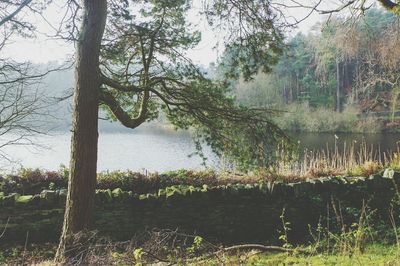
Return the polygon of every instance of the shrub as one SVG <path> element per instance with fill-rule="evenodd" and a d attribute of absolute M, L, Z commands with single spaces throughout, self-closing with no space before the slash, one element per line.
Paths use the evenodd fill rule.
<path fill-rule="evenodd" d="M 294 103 L 289 105 L 285 113 L 276 119 L 277 124 L 282 128 L 289 131 L 314 132 L 357 132 L 359 133 L 364 132 L 375 133 L 379 131 L 383 128 L 383 124 L 376 118 L 371 117 L 360 119 L 358 116 L 358 110 L 351 106 L 348 106 L 340 113 L 324 108 L 312 108 L 306 103 L 298 104 Z"/>

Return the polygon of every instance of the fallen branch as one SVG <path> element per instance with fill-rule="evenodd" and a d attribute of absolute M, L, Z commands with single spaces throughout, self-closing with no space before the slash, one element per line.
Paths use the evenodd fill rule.
<path fill-rule="evenodd" d="M 173 263 L 170 260 L 161 258 L 148 251 L 144 250 L 142 251 L 147 255 L 160 262 Z"/>
<path fill-rule="evenodd" d="M 241 245 L 237 245 L 221 249 L 220 251 L 217 251 L 217 253 L 224 252 L 228 252 L 236 250 L 248 250 L 246 249 L 258 250 L 268 252 L 274 252 L 272 251 L 281 252 L 291 252 L 298 251 L 298 249 L 294 249 L 286 248 L 278 246 L 268 246 L 257 244 L 245 244 Z"/>

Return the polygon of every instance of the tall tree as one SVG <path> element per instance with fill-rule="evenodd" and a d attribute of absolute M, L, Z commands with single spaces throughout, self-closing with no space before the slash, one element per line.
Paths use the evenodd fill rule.
<path fill-rule="evenodd" d="M 70 246 L 72 234 L 88 229 L 92 222 L 93 216 L 95 186 L 96 182 L 98 131 L 98 113 L 101 79 L 99 63 L 100 48 L 107 17 L 107 0 L 83 0 L 83 18 L 79 38 L 77 42 L 76 55 L 75 85 L 74 100 L 73 127 L 71 148 L 70 175 L 68 185 L 68 192 L 64 223 L 59 248 L 56 256 L 57 260 L 62 261 L 66 248 Z"/>
<path fill-rule="evenodd" d="M 200 149 L 202 142 L 208 143 L 218 155 L 223 153 L 236 160 L 239 167 L 249 167 L 264 166 L 270 163 L 274 149 L 280 142 L 286 140 L 285 134 L 271 122 L 271 115 L 275 112 L 261 108 L 253 109 L 235 105 L 234 99 L 226 95 L 227 89 L 224 81 L 214 82 L 206 78 L 202 72 L 185 55 L 185 51 L 199 43 L 200 36 L 187 21 L 187 12 L 191 7 L 190 2 L 183 0 L 128 1 L 84 0 L 82 4 L 82 24 L 77 42 L 74 103 L 74 112 L 70 177 L 63 230 L 56 258 L 59 262 L 81 251 L 70 247 L 77 241 L 81 243 L 85 236 L 84 231 L 91 228 L 93 220 L 96 174 L 98 124 L 98 105 L 109 112 L 110 118 L 120 121 L 125 127 L 136 128 L 146 121 L 156 118 L 160 111 L 165 112 L 169 120 L 178 128 L 194 128 L 196 133 L 196 144 Z M 236 56 L 231 64 L 239 65 L 245 78 L 250 78 L 260 68 L 268 72 L 270 64 L 276 61 L 283 36 L 275 23 L 277 17 L 275 13 L 265 1 L 247 0 L 238 2 L 209 1 L 206 12 L 209 20 L 214 25 L 225 25 L 228 30 L 227 45 L 236 49 Z"/>

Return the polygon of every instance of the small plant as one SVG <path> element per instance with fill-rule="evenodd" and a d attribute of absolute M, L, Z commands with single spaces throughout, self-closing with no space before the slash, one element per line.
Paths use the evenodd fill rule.
<path fill-rule="evenodd" d="M 365 161 L 363 165 L 364 170 L 363 174 L 364 176 L 368 176 L 372 174 L 376 173 L 380 170 L 382 166 L 376 161 Z"/>
<path fill-rule="evenodd" d="M 280 216 L 281 221 L 282 223 L 283 231 L 280 232 L 279 241 L 280 239 L 283 243 L 283 247 L 289 249 L 293 247 L 290 243 L 288 239 L 288 233 L 291 229 L 290 226 L 290 222 L 285 221 L 285 208 L 283 208 L 282 213 Z"/>
<path fill-rule="evenodd" d="M 51 190 L 55 190 L 56 186 L 54 182 L 50 182 L 48 187 L 50 191 Z"/>
<path fill-rule="evenodd" d="M 332 205 L 336 218 L 337 224 L 341 229 L 339 234 L 333 233 L 328 231 L 328 238 L 334 241 L 334 251 L 336 251 L 342 255 L 347 255 L 360 254 L 364 252 L 366 245 L 368 239 L 372 239 L 373 228 L 368 224 L 374 214 L 374 211 L 368 211 L 368 206 L 363 202 L 361 210 L 347 210 L 347 212 L 351 213 L 354 217 L 358 216 L 358 221 L 350 224 L 349 226 L 345 224 L 342 209 L 339 201 L 336 207 L 336 203 L 332 199 Z"/>
<path fill-rule="evenodd" d="M 313 244 L 309 246 L 311 250 L 310 254 L 313 254 L 317 252 L 322 244 L 321 242 L 323 241 L 322 238 L 323 232 L 324 234 L 324 229 L 321 222 L 321 216 L 320 218 L 316 229 L 314 233 L 310 225 L 308 225 L 309 233 L 313 240 Z M 327 247 L 329 250 L 329 241 L 326 243 L 328 244 Z"/>
<path fill-rule="evenodd" d="M 65 180 L 68 180 L 69 176 L 69 171 L 68 167 L 63 164 L 61 164 L 59 168 L 58 173 L 60 176 L 61 177 Z"/>
<path fill-rule="evenodd" d="M 398 145 L 397 150 L 395 153 L 393 153 L 391 157 L 388 158 L 389 162 L 387 166 L 387 167 L 397 171 L 400 170 L 400 148 Z"/>
<path fill-rule="evenodd" d="M 3 252 L 0 252 L 0 263 L 3 264 L 4 263 L 5 264 L 6 257 L 4 256 Z"/>
<path fill-rule="evenodd" d="M 187 250 L 189 253 L 194 253 L 198 251 L 201 247 L 203 242 L 203 238 L 200 236 L 195 236 L 193 240 L 193 244 L 189 247 L 188 246 Z"/>
<path fill-rule="evenodd" d="M 135 266 L 141 266 L 142 264 L 142 257 L 144 253 L 143 249 L 141 248 L 138 248 L 134 249 L 133 253 L 135 262 L 136 262 Z"/>

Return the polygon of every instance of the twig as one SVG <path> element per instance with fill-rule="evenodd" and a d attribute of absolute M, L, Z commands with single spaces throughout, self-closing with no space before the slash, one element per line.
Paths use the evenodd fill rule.
<path fill-rule="evenodd" d="M 256 249 L 262 251 L 268 252 L 272 251 L 285 252 L 290 252 L 299 251 L 299 250 L 297 249 L 286 248 L 278 246 L 268 246 L 257 244 L 244 244 L 242 245 L 237 245 L 225 248 L 219 251 L 216 252 L 218 253 L 223 252 L 227 252 L 236 250 L 251 249 Z M 300 251 L 303 251 L 305 252 L 305 250 L 300 250 Z"/>
<path fill-rule="evenodd" d="M 9 223 L 10 217 L 8 217 L 6 224 L 0 236 L 0 238 L 3 237 L 3 236 L 5 233 Z"/>
<path fill-rule="evenodd" d="M 22 258 L 22 262 L 26 262 L 24 261 L 26 253 L 26 252 L 28 241 L 29 235 L 29 231 L 27 231 L 26 236 L 24 247 L 23 255 Z"/>
<path fill-rule="evenodd" d="M 143 250 L 144 254 L 145 252 L 146 254 L 154 259 L 155 259 L 161 262 L 171 263 L 171 261 L 166 259 L 161 258 L 146 250 Z"/>

